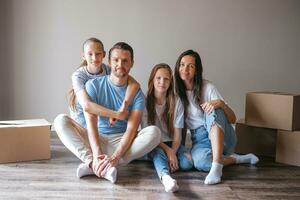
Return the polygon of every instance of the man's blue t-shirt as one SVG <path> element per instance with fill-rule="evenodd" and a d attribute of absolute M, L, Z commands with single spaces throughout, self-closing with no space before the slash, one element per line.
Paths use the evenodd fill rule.
<path fill-rule="evenodd" d="M 123 86 L 117 86 L 112 83 L 109 78 L 109 75 L 89 80 L 85 85 L 87 93 L 91 98 L 92 101 L 100 105 L 109 109 L 117 111 L 121 106 L 123 102 L 127 88 L 127 84 Z M 98 131 L 103 134 L 125 133 L 127 126 L 127 120 L 118 120 L 111 128 L 109 125 L 109 117 L 98 116 Z M 129 105 L 128 108 L 129 111 L 134 110 L 144 110 L 145 106 L 145 98 L 140 88 Z"/>

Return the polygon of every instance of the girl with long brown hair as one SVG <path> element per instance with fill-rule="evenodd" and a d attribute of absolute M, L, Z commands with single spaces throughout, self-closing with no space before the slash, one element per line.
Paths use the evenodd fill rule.
<path fill-rule="evenodd" d="M 146 110 L 143 115 L 142 126 L 143 127 L 150 125 L 155 125 L 160 128 L 162 137 L 161 142 L 158 147 L 148 154 L 152 160 L 160 180 L 164 186 L 166 192 L 175 192 L 179 188 L 175 179 L 170 176 L 170 172 L 173 173 L 179 169 L 186 170 L 192 169 L 193 165 L 189 151 L 181 144 L 181 128 L 183 128 L 183 123 L 179 124 L 177 120 L 183 113 L 182 107 L 179 101 L 175 98 L 174 91 L 174 86 L 172 72 L 171 68 L 166 64 L 162 63 L 154 66 L 150 75 L 148 82 L 148 89 L 146 99 Z"/>

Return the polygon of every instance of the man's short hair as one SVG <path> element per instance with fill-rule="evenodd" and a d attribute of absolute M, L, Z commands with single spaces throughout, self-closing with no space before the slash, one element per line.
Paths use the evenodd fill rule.
<path fill-rule="evenodd" d="M 119 42 L 115 44 L 109 51 L 109 61 L 111 58 L 111 53 L 114 49 L 118 49 L 125 50 L 129 51 L 131 55 L 131 59 L 132 63 L 134 59 L 133 49 L 130 45 L 124 42 Z"/>

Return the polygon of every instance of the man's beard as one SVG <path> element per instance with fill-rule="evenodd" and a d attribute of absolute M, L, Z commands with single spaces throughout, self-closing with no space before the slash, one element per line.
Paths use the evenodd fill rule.
<path fill-rule="evenodd" d="M 115 71 L 110 72 L 113 73 L 116 77 L 121 78 L 122 78 L 128 75 L 128 73 L 124 72 L 119 73 Z"/>
<path fill-rule="evenodd" d="M 116 68 L 114 71 L 113 69 L 111 73 L 113 73 L 116 77 L 121 78 L 122 78 L 128 75 L 129 73 L 129 71 L 123 70 L 121 71 L 123 72 L 117 72 Z"/>

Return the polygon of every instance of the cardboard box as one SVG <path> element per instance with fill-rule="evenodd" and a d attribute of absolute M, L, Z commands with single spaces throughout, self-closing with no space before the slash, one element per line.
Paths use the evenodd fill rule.
<path fill-rule="evenodd" d="M 0 163 L 16 162 L 23 161 L 35 160 L 48 159 L 50 158 L 50 123 L 43 119 L 35 119 L 31 120 L 24 120 L 4 121 L 0 121 Z"/>
<path fill-rule="evenodd" d="M 286 130 L 295 130 L 300 129 L 300 95 L 289 94 L 272 92 L 252 92 L 246 94 L 246 99 L 245 122 L 249 125 L 260 127 L 279 129 Z"/>
<path fill-rule="evenodd" d="M 273 129 L 265 128 L 250 126 L 246 124 L 244 119 L 240 119 L 236 124 L 237 145 L 236 148 L 235 152 L 245 154 L 249 153 L 253 153 L 256 155 L 264 156 L 275 157 L 276 150 L 276 146 L 277 130 Z"/>
<path fill-rule="evenodd" d="M 279 130 L 278 133 L 277 137 L 276 158 L 276 162 L 277 162 L 298 166 L 300 166 L 300 131 L 285 131 Z"/>

